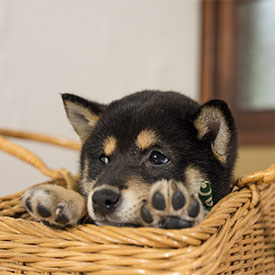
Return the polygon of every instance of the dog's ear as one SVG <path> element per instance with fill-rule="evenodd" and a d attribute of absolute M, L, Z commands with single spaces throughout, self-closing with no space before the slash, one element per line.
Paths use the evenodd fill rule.
<path fill-rule="evenodd" d="M 195 117 L 194 121 L 194 125 L 198 132 L 197 139 L 208 141 L 211 145 L 212 150 L 214 154 L 218 160 L 225 164 L 227 161 L 230 154 L 230 149 L 236 146 L 236 133 L 235 124 L 230 110 L 225 102 L 221 100 L 211 100 L 201 106 Z"/>
<path fill-rule="evenodd" d="M 83 144 L 91 133 L 95 126 L 101 115 L 105 110 L 106 106 L 98 103 L 89 101 L 81 97 L 71 94 L 62 94 L 62 97 L 67 116 L 72 126 L 79 136 Z"/>

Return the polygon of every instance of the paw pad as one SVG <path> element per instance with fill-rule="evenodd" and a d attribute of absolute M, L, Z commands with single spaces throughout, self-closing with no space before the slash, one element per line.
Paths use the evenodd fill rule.
<path fill-rule="evenodd" d="M 187 228 L 194 226 L 202 220 L 204 216 L 204 212 L 200 202 L 195 195 L 191 195 L 182 183 L 173 181 L 167 181 L 163 180 L 154 184 L 151 189 L 148 200 L 146 200 L 141 208 L 140 213 L 142 224 L 146 226 L 151 226 L 170 229 Z"/>
<path fill-rule="evenodd" d="M 143 206 L 142 205 L 141 212 L 141 216 L 143 220 L 147 223 L 148 223 L 148 224 L 153 222 L 153 218 L 150 212 Z"/>
<path fill-rule="evenodd" d="M 160 192 L 155 192 L 157 193 L 154 193 L 152 200 L 152 204 L 155 209 L 160 210 L 164 210 L 166 206 L 165 200 L 163 196 Z"/>
<path fill-rule="evenodd" d="M 192 222 L 183 220 L 178 217 L 174 216 L 167 216 L 161 221 L 160 228 L 170 229 L 174 229 L 187 228 L 192 227 Z"/>
<path fill-rule="evenodd" d="M 30 200 L 30 198 L 27 198 L 25 202 L 25 207 L 26 207 L 28 211 L 33 212 L 32 206 Z"/>
<path fill-rule="evenodd" d="M 84 198 L 79 194 L 71 190 L 68 190 L 61 187 L 47 184 L 35 187 L 26 191 L 22 197 L 22 201 L 26 209 L 30 214 L 33 217 L 37 220 L 39 220 L 44 224 L 51 227 L 56 228 L 62 228 L 71 225 L 75 225 L 85 214 L 86 207 Z"/>
<path fill-rule="evenodd" d="M 172 203 L 174 209 L 177 210 L 181 209 L 185 204 L 185 198 L 183 194 L 178 190 L 175 190 L 177 191 L 173 194 Z"/>
<path fill-rule="evenodd" d="M 69 218 L 65 215 L 64 210 L 64 205 L 59 205 L 57 208 L 56 213 L 56 217 L 55 222 L 59 224 L 65 225 L 69 222 Z"/>
<path fill-rule="evenodd" d="M 44 218 L 47 218 L 51 216 L 51 213 L 47 208 L 40 204 L 38 204 L 37 209 L 37 211 L 40 216 Z"/>
<path fill-rule="evenodd" d="M 200 204 L 198 200 L 194 198 L 192 198 L 191 201 L 191 203 L 188 210 L 188 215 L 193 218 L 194 218 L 199 214 L 200 210 Z"/>

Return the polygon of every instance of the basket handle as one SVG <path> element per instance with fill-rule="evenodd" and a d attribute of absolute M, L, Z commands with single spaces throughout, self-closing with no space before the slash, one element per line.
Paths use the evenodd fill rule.
<path fill-rule="evenodd" d="M 50 136 L 48 135 L 44 135 L 31 132 L 12 130 L 8 129 L 0 128 L 0 135 L 8 137 L 23 139 L 31 140 L 54 145 L 61 147 L 63 147 L 76 150 L 80 150 L 82 145 L 78 142 L 63 138 Z"/>
<path fill-rule="evenodd" d="M 12 142 L 5 137 L 6 136 L 17 138 L 33 140 L 45 143 L 53 144 L 59 146 L 68 148 L 76 150 L 80 150 L 80 143 L 62 138 L 58 138 L 50 136 L 32 133 L 30 132 L 16 131 L 4 129 L 0 129 L 0 150 L 1 150 L 31 165 L 41 171 L 45 175 L 53 179 L 59 179 L 61 178 L 65 180 L 67 185 L 67 188 L 71 189 L 75 189 L 75 182 L 72 176 L 69 171 L 65 169 L 61 169 L 57 170 L 48 168 L 47 166 L 37 155 L 21 146 Z"/>
<path fill-rule="evenodd" d="M 247 185 L 251 192 L 251 202 L 249 207 L 250 209 L 256 206 L 257 204 L 260 200 L 260 194 L 258 190 L 257 186 L 263 184 L 269 184 L 275 181 L 275 164 L 273 164 L 267 169 L 263 171 L 258 171 L 248 175 L 239 177 L 235 182 L 234 185 L 240 187 L 238 188 L 242 188 Z"/>
<path fill-rule="evenodd" d="M 266 183 L 270 183 L 275 181 L 275 164 L 272 164 L 269 168 L 263 171 L 258 171 L 248 175 L 239 177 L 236 181 L 235 185 L 236 185 L 241 188 L 248 184 L 255 183 L 258 185 L 264 184 Z"/>

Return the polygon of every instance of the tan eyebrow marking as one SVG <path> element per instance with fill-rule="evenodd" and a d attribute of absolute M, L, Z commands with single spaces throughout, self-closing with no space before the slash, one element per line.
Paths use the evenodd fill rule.
<path fill-rule="evenodd" d="M 156 144 L 157 140 L 157 136 L 155 132 L 152 130 L 146 129 L 142 131 L 141 131 L 137 137 L 136 141 L 136 145 L 142 150 L 144 150 Z"/>
<path fill-rule="evenodd" d="M 109 137 L 105 140 L 103 144 L 104 146 L 104 151 L 105 155 L 109 156 L 114 152 L 116 148 L 117 142 L 116 138 L 112 136 Z"/>

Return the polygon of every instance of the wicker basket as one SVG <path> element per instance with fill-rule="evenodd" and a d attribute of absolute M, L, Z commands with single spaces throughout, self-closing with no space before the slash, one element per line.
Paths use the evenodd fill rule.
<path fill-rule="evenodd" d="M 205 220 L 195 227 L 187 229 L 175 230 L 169 230 L 154 228 L 118 228 L 110 226 L 79 225 L 75 227 L 62 230 L 51 229 L 38 222 L 32 221 L 20 202 L 20 197 L 23 192 L 8 196 L 0 199 L 0 274 L 124 274 L 262 274 L 275 274 L 275 184 L 269 184 L 275 181 L 275 164 L 265 171 L 239 178 L 233 191 L 219 202 L 211 211 Z M 30 152 L 10 142 L 4 136 L 27 138 L 55 144 L 79 150 L 79 144 L 61 139 L 26 133 L 0 130 L 0 149 L 10 153 L 40 169 L 45 174 L 52 178 L 51 183 L 73 188 L 73 179 L 66 170 L 50 170 L 40 159 Z"/>

